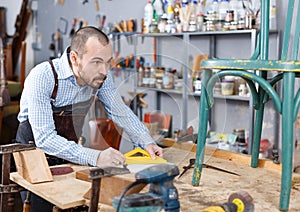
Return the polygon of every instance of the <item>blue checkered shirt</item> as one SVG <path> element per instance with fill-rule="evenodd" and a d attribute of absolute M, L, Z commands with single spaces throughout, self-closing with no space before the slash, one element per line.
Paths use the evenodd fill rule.
<path fill-rule="evenodd" d="M 75 78 L 68 61 L 68 54 L 66 50 L 61 57 L 53 60 L 53 63 L 58 76 L 58 88 L 55 101 L 51 98 L 54 86 L 54 77 L 49 62 L 44 62 L 34 67 L 30 72 L 26 78 L 24 88 L 21 99 L 20 110 L 18 117 L 19 122 L 29 120 L 33 133 L 36 145 L 46 153 L 69 161 L 78 164 L 95 166 L 100 151 L 84 147 L 76 143 L 58 135 L 54 124 L 52 107 L 51 106 L 51 100 L 55 107 L 60 107 L 70 105 L 90 99 L 93 94 L 93 89 L 87 85 L 83 87 L 76 84 Z M 108 118 L 110 118 L 127 133 L 134 145 L 144 147 L 153 142 L 148 130 L 132 111 L 129 107 L 125 105 L 114 84 L 110 72 L 107 79 L 101 88 L 97 90 L 96 94 L 104 106 Z"/>

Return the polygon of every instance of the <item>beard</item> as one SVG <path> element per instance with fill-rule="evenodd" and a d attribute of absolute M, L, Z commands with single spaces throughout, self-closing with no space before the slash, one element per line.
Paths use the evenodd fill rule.
<path fill-rule="evenodd" d="M 88 77 L 85 73 L 87 72 L 82 72 L 83 69 L 81 64 L 79 64 L 78 69 L 78 71 L 79 79 L 84 82 L 84 84 L 97 89 L 101 88 L 104 83 L 105 79 L 106 81 L 107 76 L 101 73 L 100 74 L 100 75 L 94 78 Z"/>

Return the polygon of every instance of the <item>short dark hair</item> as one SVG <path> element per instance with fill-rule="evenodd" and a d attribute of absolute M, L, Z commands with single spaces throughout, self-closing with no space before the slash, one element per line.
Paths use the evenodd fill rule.
<path fill-rule="evenodd" d="M 87 26 L 82 28 L 81 28 L 75 32 L 74 36 L 72 37 L 70 50 L 72 51 L 72 50 L 76 52 L 80 55 L 85 52 L 85 45 L 89 37 L 96 37 L 100 43 L 104 46 L 108 44 L 109 43 L 109 39 L 106 34 L 99 29 L 95 27 L 91 26 Z"/>

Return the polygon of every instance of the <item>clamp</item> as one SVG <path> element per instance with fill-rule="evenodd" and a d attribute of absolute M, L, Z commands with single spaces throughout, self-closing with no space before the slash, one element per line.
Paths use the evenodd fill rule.
<path fill-rule="evenodd" d="M 123 168 L 117 167 L 106 167 L 102 168 L 98 167 L 91 168 L 90 171 L 89 178 L 92 179 L 91 194 L 90 204 L 89 208 L 89 212 L 97 212 L 98 210 L 98 202 L 100 193 L 101 179 L 103 177 L 109 177 L 115 175 L 125 174 L 130 173 L 129 169 L 124 165 L 124 167 Z"/>
<path fill-rule="evenodd" d="M 14 193 L 24 190 L 20 185 L 10 183 L 11 160 L 11 154 L 15 152 L 18 152 L 27 150 L 31 150 L 36 148 L 34 144 L 26 144 L 12 143 L 14 144 L 0 145 L 0 154 L 2 155 L 1 160 L 2 158 L 2 170 L 1 174 L 0 191 L 0 211 L 8 211 L 8 204 L 7 203 L 11 194 Z"/>

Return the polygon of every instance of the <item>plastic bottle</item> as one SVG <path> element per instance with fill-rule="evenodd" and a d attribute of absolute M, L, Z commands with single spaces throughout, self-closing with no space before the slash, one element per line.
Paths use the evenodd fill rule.
<path fill-rule="evenodd" d="M 161 0 L 154 0 L 153 4 L 154 10 L 155 8 L 156 13 L 158 16 L 158 17 L 162 16 L 164 12 L 163 9 L 163 4 Z"/>
<path fill-rule="evenodd" d="M 156 67 L 155 63 L 152 63 L 150 69 L 149 83 L 149 87 L 154 88 L 156 83 L 156 79 L 155 77 L 156 71 Z"/>
<path fill-rule="evenodd" d="M 230 10 L 233 10 L 234 14 L 234 21 L 237 22 L 238 22 L 238 21 L 240 18 L 240 12 L 243 8 L 242 6 L 242 2 L 238 0 L 230 0 L 229 4 L 230 8 Z"/>
<path fill-rule="evenodd" d="M 215 17 L 217 21 L 219 18 L 219 0 L 214 0 L 212 3 L 210 8 L 211 12 L 215 13 Z"/>
<path fill-rule="evenodd" d="M 138 85 L 140 88 L 143 84 L 144 70 L 143 62 L 140 62 L 140 65 L 138 71 Z"/>
<path fill-rule="evenodd" d="M 193 89 L 195 94 L 201 94 L 201 72 L 196 72 L 196 74 L 193 84 Z"/>
<path fill-rule="evenodd" d="M 174 0 L 168 0 L 167 5 L 167 16 L 168 20 L 173 20 L 174 18 Z"/>
<path fill-rule="evenodd" d="M 144 70 L 144 74 L 142 82 L 142 86 L 147 87 L 149 87 L 150 69 L 149 65 L 150 66 L 149 62 L 145 62 Z"/>
<path fill-rule="evenodd" d="M 183 20 L 181 20 L 182 24 L 182 31 L 189 31 L 189 24 L 188 20 L 189 21 L 187 17 L 188 17 L 188 0 L 182 0 L 182 3 L 181 8 Z"/>
<path fill-rule="evenodd" d="M 149 27 L 152 21 L 153 17 L 153 12 L 154 14 L 153 10 L 152 1 L 150 0 L 148 0 L 148 2 L 144 8 L 144 28 L 143 32 L 146 33 L 150 32 L 149 31 Z"/>
<path fill-rule="evenodd" d="M 219 20 L 223 22 L 224 20 L 225 22 L 226 13 L 227 15 L 227 10 L 229 10 L 229 0 L 222 0 L 219 6 Z"/>

